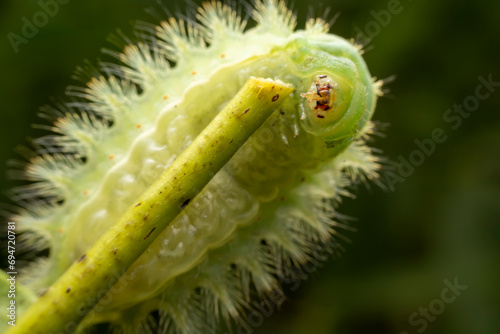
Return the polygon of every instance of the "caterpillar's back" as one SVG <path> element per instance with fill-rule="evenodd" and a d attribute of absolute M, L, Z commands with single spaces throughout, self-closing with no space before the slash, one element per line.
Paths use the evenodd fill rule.
<path fill-rule="evenodd" d="M 364 143 L 372 128 L 370 120 L 380 88 L 372 79 L 356 45 L 328 32 L 330 26 L 320 19 L 308 21 L 305 30 L 295 31 L 295 18 L 282 2 L 275 0 L 258 0 L 251 15 L 258 25 L 245 31 L 246 24 L 231 7 L 217 2 L 207 3 L 199 10 L 198 24 L 173 19 L 162 23 L 148 41 L 128 46 L 119 57 L 124 65 L 108 68 L 117 76 L 93 78 L 86 87 L 72 92 L 83 101 L 63 106 L 53 128 L 55 135 L 37 139 L 43 153 L 29 164 L 25 176 L 34 183 L 16 193 L 25 205 L 14 220 L 37 241 L 37 247 L 49 246 L 51 255 L 26 270 L 24 282 L 37 293 L 41 293 L 106 230 L 191 142 L 251 76 L 270 77 L 295 84 L 296 90 L 212 180 L 196 199 L 155 241 L 112 290 L 112 298 L 101 303 L 85 318 L 84 327 L 99 322 L 110 322 L 127 333 L 136 333 L 158 326 L 165 333 L 205 333 L 215 328 L 219 317 L 245 322 L 245 310 L 256 293 L 261 297 L 280 287 L 280 281 L 294 275 L 300 267 L 321 253 L 334 251 L 338 246 L 334 240 L 340 226 L 335 208 L 341 196 L 348 195 L 347 187 L 360 178 L 377 178 L 378 160 Z M 150 313 L 158 311 L 161 318 L 159 324 L 152 324 Z"/>

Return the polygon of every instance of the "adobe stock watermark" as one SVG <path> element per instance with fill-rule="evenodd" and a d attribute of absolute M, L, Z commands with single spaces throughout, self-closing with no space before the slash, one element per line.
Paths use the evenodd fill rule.
<path fill-rule="evenodd" d="M 395 170 L 388 170 L 384 172 L 382 181 L 390 191 L 394 192 L 396 184 L 402 183 L 415 172 L 416 167 L 421 166 L 427 158 L 434 154 L 438 145 L 444 143 L 448 138 L 447 131 L 441 127 L 437 127 L 431 131 L 429 138 L 415 139 L 414 141 L 416 148 L 405 156 L 399 154 Z M 455 103 L 452 108 L 445 110 L 442 117 L 443 121 L 451 126 L 452 131 L 460 128 L 464 119 L 469 118 L 473 113 L 479 109 L 481 101 L 485 101 L 500 87 L 500 83 L 493 80 L 492 74 L 489 74 L 486 78 L 480 75 L 476 78 L 479 82 L 474 91 L 474 94 L 465 97 L 461 104 Z"/>
<path fill-rule="evenodd" d="M 15 53 L 17 54 L 21 45 L 26 44 L 38 34 L 40 28 L 46 26 L 49 21 L 49 18 L 52 18 L 58 14 L 61 5 L 67 4 L 71 0 L 39 0 L 37 3 L 41 9 L 33 14 L 30 19 L 24 15 L 21 19 L 22 25 L 19 33 L 11 32 L 7 34 L 7 37 L 12 46 Z"/>
<path fill-rule="evenodd" d="M 441 291 L 439 298 L 434 299 L 425 307 L 419 307 L 418 311 L 414 312 L 409 316 L 408 321 L 411 326 L 414 327 L 417 333 L 423 333 L 428 327 L 428 325 L 436 320 L 438 316 L 442 314 L 446 309 L 446 305 L 455 302 L 460 295 L 468 288 L 468 286 L 459 284 L 456 276 L 452 284 L 447 278 L 443 282 L 445 286 Z M 407 331 L 403 331 L 398 334 L 411 334 Z"/>
<path fill-rule="evenodd" d="M 355 27 L 354 30 L 356 33 L 356 41 L 364 46 L 368 45 L 373 39 L 381 33 L 382 29 L 387 27 L 391 22 L 393 17 L 399 14 L 403 11 L 404 7 L 399 0 L 389 0 L 387 4 L 386 9 L 378 10 L 380 11 L 371 10 L 370 14 L 374 19 L 365 24 L 363 28 Z"/>

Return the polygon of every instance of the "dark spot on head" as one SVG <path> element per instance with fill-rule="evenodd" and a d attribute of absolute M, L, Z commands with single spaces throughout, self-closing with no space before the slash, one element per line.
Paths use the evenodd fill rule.
<path fill-rule="evenodd" d="M 143 221 L 146 221 L 148 217 L 148 214 L 147 214 L 143 217 Z"/>
<path fill-rule="evenodd" d="M 80 262 L 85 259 L 86 255 L 87 254 L 83 254 L 78 260 L 77 262 Z"/>
<path fill-rule="evenodd" d="M 325 116 L 321 115 L 317 115 L 318 118 L 325 118 Z"/>
<path fill-rule="evenodd" d="M 117 251 L 118 248 L 114 248 L 111 252 L 115 255 L 116 255 Z"/>
<path fill-rule="evenodd" d="M 146 240 L 156 228 L 155 226 L 144 238 L 143 240 Z"/>
<path fill-rule="evenodd" d="M 277 101 L 279 98 L 279 94 L 277 94 L 273 96 L 272 101 L 273 102 Z"/>
<path fill-rule="evenodd" d="M 283 115 L 286 113 L 282 110 L 279 110 L 279 112 L 282 116 Z"/>
<path fill-rule="evenodd" d="M 189 198 L 187 199 L 181 204 L 181 208 L 184 208 L 185 207 L 190 203 L 191 199 Z"/>
<path fill-rule="evenodd" d="M 318 103 L 315 108 L 315 109 L 319 109 L 325 111 L 329 110 L 330 108 L 328 104 L 322 104 Z"/>
<path fill-rule="evenodd" d="M 230 266 L 232 270 L 236 270 L 237 269 L 237 265 L 235 263 L 231 263 Z"/>
<path fill-rule="evenodd" d="M 141 205 L 141 202 L 139 202 L 139 203 L 134 206 L 137 207 Z"/>
<path fill-rule="evenodd" d="M 68 293 L 72 290 L 71 289 L 69 286 L 66 290 L 66 293 Z"/>

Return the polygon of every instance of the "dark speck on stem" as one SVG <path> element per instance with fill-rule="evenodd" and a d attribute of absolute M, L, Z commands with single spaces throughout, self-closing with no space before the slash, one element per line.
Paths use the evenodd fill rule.
<path fill-rule="evenodd" d="M 144 238 L 143 240 L 146 240 L 156 228 L 155 226 Z"/>
<path fill-rule="evenodd" d="M 251 108 L 246 108 L 240 116 L 242 116 L 246 114 L 250 109 Z"/>
<path fill-rule="evenodd" d="M 188 199 L 184 201 L 181 205 L 181 209 L 182 208 L 186 207 L 190 202 L 191 200 L 189 197 Z"/>

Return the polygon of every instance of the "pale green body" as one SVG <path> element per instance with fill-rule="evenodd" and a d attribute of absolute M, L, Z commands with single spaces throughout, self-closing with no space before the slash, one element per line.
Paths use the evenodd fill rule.
<path fill-rule="evenodd" d="M 363 143 L 378 91 L 357 48 L 347 41 L 325 32 L 325 25 L 319 21 L 304 31 L 293 32 L 293 22 L 281 5 L 267 0 L 259 10 L 261 17 L 256 28 L 243 33 L 235 26 L 217 26 L 217 20 L 212 17 L 205 33 L 211 40 L 211 47 L 196 46 L 197 40 L 176 39 L 172 29 L 160 30 L 159 37 L 166 40 L 164 47 L 178 64 L 170 69 L 162 57 L 152 60 L 144 46 L 127 48 L 123 60 L 134 69 L 125 70 L 125 76 L 143 87 L 142 95 L 113 79 L 92 81 L 86 95 L 95 113 L 114 120 L 111 129 L 88 130 L 97 126 L 89 120 L 85 128 L 81 119 L 58 126 L 60 132 L 71 139 L 67 147 L 77 147 L 87 158 L 86 164 L 61 172 L 62 162 L 37 172 L 52 191 L 65 200 L 64 204 L 41 214 L 22 214 L 15 218 L 26 229 L 48 236 L 51 256 L 27 276 L 26 283 L 39 293 L 48 287 L 108 229 L 134 201 L 198 135 L 251 76 L 272 78 L 292 83 L 297 89 L 236 154 L 174 223 L 163 232 L 117 284 L 111 298 L 99 304 L 87 317 L 87 324 L 108 320 L 134 334 L 152 311 L 159 310 L 169 332 L 204 333 L 215 324 L 214 311 L 227 318 L 241 316 L 251 296 L 251 283 L 261 296 L 279 287 L 279 280 L 293 275 L 291 265 L 300 266 L 317 256 L 317 252 L 331 252 L 336 247 L 332 239 L 337 232 L 334 205 L 359 174 L 376 178 L 377 160 Z M 338 83 L 342 111 L 331 122 L 311 117 L 307 101 L 299 94 L 308 90 L 314 77 L 321 74 L 329 75 Z M 42 161 L 32 169 L 44 166 Z"/>

